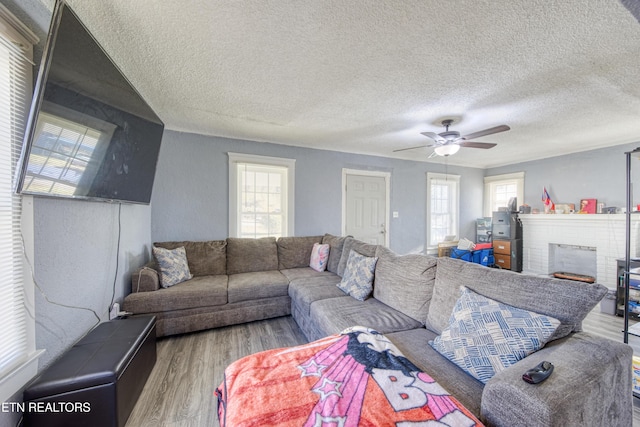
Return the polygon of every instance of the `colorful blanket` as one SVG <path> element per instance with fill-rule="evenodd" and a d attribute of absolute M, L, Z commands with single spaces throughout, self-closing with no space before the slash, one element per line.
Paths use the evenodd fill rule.
<path fill-rule="evenodd" d="M 383 335 L 370 329 L 355 327 L 336 335 L 297 347 L 264 351 L 236 361 L 225 370 L 224 380 L 215 393 L 218 399 L 218 414 L 221 427 L 268 426 L 376 426 L 419 427 L 462 426 L 469 427 L 482 425 L 474 416 L 430 377 L 415 366 Z"/>

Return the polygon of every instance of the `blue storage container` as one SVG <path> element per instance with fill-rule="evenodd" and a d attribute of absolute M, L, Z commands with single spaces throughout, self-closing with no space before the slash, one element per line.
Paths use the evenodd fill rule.
<path fill-rule="evenodd" d="M 473 251 L 467 250 L 463 250 L 454 248 L 451 252 L 450 257 L 487 266 L 492 266 L 495 262 L 493 254 L 493 249 L 484 249 Z"/>
<path fill-rule="evenodd" d="M 460 259 L 462 260 L 471 262 L 472 260 L 473 255 L 472 254 L 473 252 L 469 250 L 463 250 L 455 248 L 451 250 L 451 257 L 453 258 Z"/>
<path fill-rule="evenodd" d="M 474 251 L 478 253 L 477 261 L 473 261 L 476 262 L 480 264 L 485 266 L 489 266 L 494 264 L 493 249 L 481 249 L 483 250 L 476 251 Z"/>

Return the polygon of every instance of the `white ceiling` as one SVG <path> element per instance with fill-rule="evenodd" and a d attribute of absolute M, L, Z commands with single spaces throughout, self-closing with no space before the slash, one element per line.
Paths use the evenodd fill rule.
<path fill-rule="evenodd" d="M 168 129 L 234 138 L 425 161 L 432 150 L 425 148 L 396 153 L 392 150 L 430 143 L 420 132 L 445 130 L 437 124 L 444 118 L 457 118 L 451 129 L 465 134 L 502 124 L 510 125 L 510 131 L 477 139 L 499 144 L 491 150 L 463 148 L 448 163 L 484 168 L 625 143 L 640 141 L 640 23 L 618 0 L 329 0 L 252 0 L 234 1 L 194 0 L 172 1 L 149 0 L 67 1 L 164 122 Z M 428 161 L 443 162 L 440 157 Z"/>

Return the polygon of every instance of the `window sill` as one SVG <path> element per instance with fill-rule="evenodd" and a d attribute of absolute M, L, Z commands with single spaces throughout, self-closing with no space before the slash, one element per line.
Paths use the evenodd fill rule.
<path fill-rule="evenodd" d="M 0 380 L 0 402 L 6 402 L 13 396 L 24 388 L 38 373 L 38 359 L 46 350 L 37 350 L 28 355 L 27 360 L 13 370 Z"/>

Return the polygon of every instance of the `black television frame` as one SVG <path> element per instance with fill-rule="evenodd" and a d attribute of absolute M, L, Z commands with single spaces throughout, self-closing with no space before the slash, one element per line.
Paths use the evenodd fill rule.
<path fill-rule="evenodd" d="M 109 55 L 68 4 L 63 0 L 56 0 L 51 22 L 38 73 L 35 84 L 34 93 L 27 121 L 21 154 L 16 167 L 17 177 L 14 186 L 14 190 L 17 194 L 34 195 L 32 196 L 77 200 L 139 204 L 149 204 L 153 187 L 162 137 L 164 130 L 164 124 Z M 56 44 L 60 30 L 60 24 L 65 12 L 71 13 L 97 47 L 106 60 L 112 65 L 114 70 L 137 98 L 137 101 L 148 109 L 146 113 L 152 117 L 153 123 L 159 126 L 159 136 L 152 167 L 151 181 L 146 198 L 126 198 L 89 195 L 68 195 L 38 192 L 33 192 L 24 188 L 31 153 L 36 135 L 38 119 L 41 114 Z"/>

